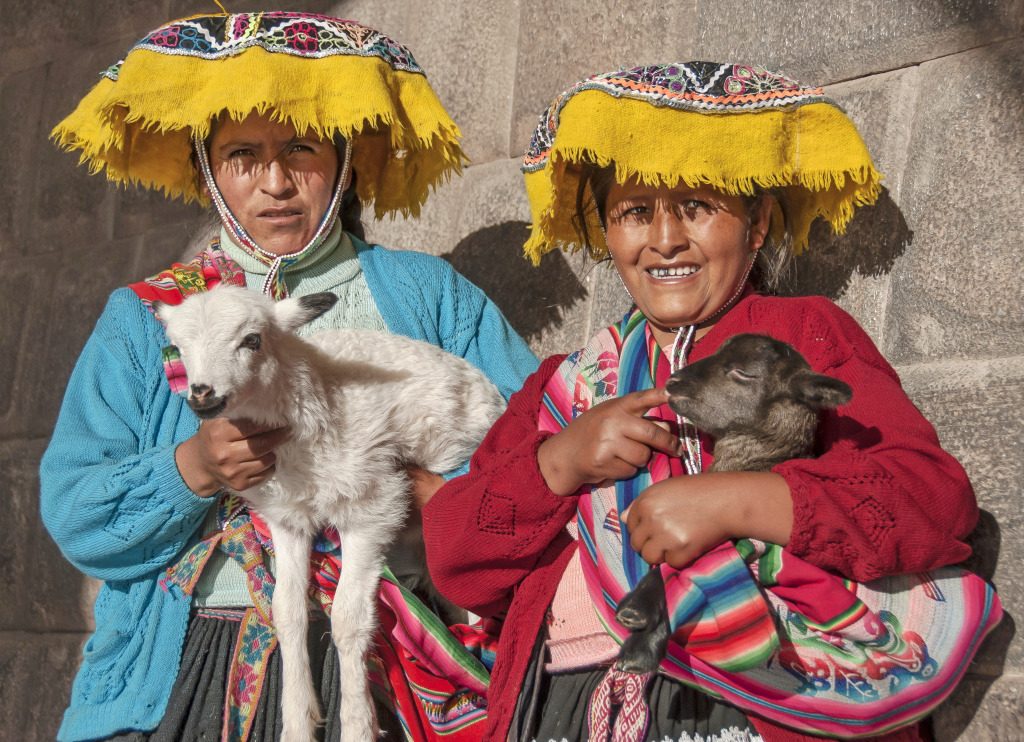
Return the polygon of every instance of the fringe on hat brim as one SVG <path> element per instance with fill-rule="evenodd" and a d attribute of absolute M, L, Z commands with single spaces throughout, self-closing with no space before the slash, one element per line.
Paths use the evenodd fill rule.
<path fill-rule="evenodd" d="M 396 71 L 377 57 L 338 55 L 312 59 L 251 48 L 238 55 L 216 60 L 137 49 L 127 56 L 115 80 L 104 76 L 50 135 L 62 148 L 81 150 L 81 163 L 117 182 L 162 190 L 167 196 L 205 202 L 191 159 L 191 133 L 208 136 L 213 119 L 225 115 L 240 121 L 254 111 L 291 123 L 301 135 L 309 131 L 325 139 L 340 136 L 353 142 L 352 165 L 357 172 L 359 196 L 364 203 L 373 203 L 377 218 L 387 213 L 415 216 L 431 190 L 461 170 L 465 160 L 459 142 L 460 132 L 421 73 Z"/>
<path fill-rule="evenodd" d="M 750 195 L 757 189 L 784 189 L 788 196 L 794 255 L 806 250 L 811 223 L 821 216 L 836 233 L 843 233 L 857 206 L 875 203 L 881 191 L 881 178 L 854 124 L 836 107 L 822 102 L 795 107 L 746 112 L 708 113 L 653 106 L 649 102 L 613 97 L 599 91 L 582 91 L 562 109 L 555 138 L 543 167 L 526 171 L 525 179 L 534 225 L 523 252 L 537 265 L 544 254 L 555 249 L 575 251 L 582 247 L 572 221 L 581 163 L 604 167 L 614 164 L 618 183 L 636 178 L 647 184 L 709 186 L 733 195 Z M 607 251 L 599 227 L 590 231 L 597 254 Z M 779 237 L 782 225 L 773 220 L 773 236 Z"/>

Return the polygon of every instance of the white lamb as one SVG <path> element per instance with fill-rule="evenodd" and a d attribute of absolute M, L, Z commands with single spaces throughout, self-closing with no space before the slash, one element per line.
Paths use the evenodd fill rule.
<path fill-rule="evenodd" d="M 374 740 L 377 732 L 364 661 L 375 629 L 375 600 L 384 556 L 406 518 L 410 497 L 405 465 L 412 464 L 437 473 L 450 471 L 467 459 L 506 405 L 501 395 L 485 375 L 469 363 L 425 342 L 368 330 L 336 330 L 301 339 L 293 331 L 331 308 L 338 298 L 329 292 L 275 302 L 259 293 L 235 287 L 222 286 L 190 297 L 179 306 L 155 306 L 186 368 L 190 388 L 188 404 L 203 419 L 220 416 L 291 427 L 291 437 L 278 448 L 275 476 L 243 494 L 269 525 L 276 552 L 277 576 L 272 608 L 283 664 L 283 742 L 311 741 L 320 718 L 306 650 L 309 557 L 314 536 L 323 526 L 335 526 L 340 536 L 343 566 L 331 615 L 332 636 L 339 655 L 341 692 L 340 715 L 343 742 Z"/>

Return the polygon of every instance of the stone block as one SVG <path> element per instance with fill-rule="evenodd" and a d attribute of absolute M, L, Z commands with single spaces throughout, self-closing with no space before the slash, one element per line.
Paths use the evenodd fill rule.
<path fill-rule="evenodd" d="M 0 32 L 0 67 L 6 71 L 14 71 L 55 59 L 67 67 L 89 60 L 88 48 L 109 43 L 111 39 L 123 39 L 118 44 L 121 54 L 145 31 L 162 22 L 160 5 L 152 3 L 126 11 L 125 5 L 109 0 L 100 0 L 94 3 L 43 0 L 30 3 L 8 3 L 5 12 L 6 22 Z M 95 69 L 96 74 L 118 60 L 116 56 Z"/>
<path fill-rule="evenodd" d="M 936 742 L 1008 742 L 1024 739 L 1024 713 L 1021 700 L 1024 695 L 1024 676 L 1017 674 L 993 680 L 967 677 L 933 715 L 933 726 Z"/>
<path fill-rule="evenodd" d="M 78 38 L 73 38 L 77 43 L 93 45 L 102 44 L 112 38 L 124 38 L 129 41 L 124 47 L 122 54 L 126 52 L 130 45 L 154 28 L 170 20 L 161 4 L 154 3 L 126 12 L 124 5 L 116 0 L 99 0 L 86 6 L 91 10 L 92 16 L 87 27 L 88 34 Z"/>
<path fill-rule="evenodd" d="M 29 252 L 32 246 L 29 217 L 33 204 L 33 188 L 36 174 L 38 146 L 46 146 L 40 133 L 43 100 L 39 93 L 45 84 L 47 70 L 44 65 L 13 74 L 5 74 L 0 83 L 0 130 L 5 132 L 6 145 L 0 151 L 0 171 L 6 175 L 0 182 L 0 259 Z"/>
<path fill-rule="evenodd" d="M 542 112 L 558 94 L 586 77 L 622 67 L 692 59 L 690 41 L 695 35 L 698 0 L 670 0 L 661 3 L 641 4 L 592 3 L 585 0 L 565 0 L 557 3 L 521 0 L 519 17 L 518 52 L 515 62 L 515 90 L 512 102 L 512 129 L 507 154 L 521 158 L 528 146 Z"/>
<path fill-rule="evenodd" d="M 462 130 L 464 150 L 471 162 L 482 164 L 507 155 L 518 29 L 519 4 L 493 0 L 469 4 L 458 0 L 423 0 L 409 5 L 402 41 L 425 70 L 429 81 L 450 115 Z"/>
<path fill-rule="evenodd" d="M 0 379 L 9 392 L 9 402 L 0 422 L 5 438 L 48 436 L 56 419 L 66 383 L 73 366 L 112 290 L 139 278 L 131 273 L 136 262 L 139 239 L 131 238 L 99 245 L 88 249 L 48 255 L 31 261 L 21 260 L 6 266 L 12 285 L 25 284 L 15 289 L 15 297 L 27 292 L 23 325 L 13 328 L 16 362 L 9 380 Z"/>
<path fill-rule="evenodd" d="M 406 32 L 410 15 L 409 9 L 410 5 L 406 3 L 391 3 L 378 0 L 347 0 L 343 2 L 328 2 L 329 9 L 323 12 L 329 15 L 358 22 L 378 30 L 403 44 L 407 44 Z M 415 48 L 413 49 L 414 58 L 418 59 Z"/>
<path fill-rule="evenodd" d="M 901 210 L 913 235 L 912 243 L 895 264 L 884 350 L 896 363 L 909 364 L 933 360 L 994 358 L 1024 354 L 1024 305 L 1020 281 L 1020 216 L 1024 203 L 1024 120 L 1019 114 L 1024 102 L 1024 87 L 1019 83 L 1024 70 L 1024 41 L 1016 40 L 932 62 L 921 66 L 921 94 L 911 132 Z"/>
<path fill-rule="evenodd" d="M 1003 672 L 1024 674 L 1024 641 L 1013 629 L 1024 613 L 1024 582 L 1016 565 L 1016 556 L 1024 546 L 1024 515 L 1019 506 L 1020 493 L 1024 490 L 1024 463 L 1018 453 L 1024 445 L 1024 357 L 986 361 L 953 361 L 898 369 L 909 396 L 936 428 L 943 446 L 962 463 L 973 484 L 982 512 L 978 525 L 968 539 L 975 552 L 964 564 L 967 568 L 994 583 L 1008 617 L 993 633 L 977 659 L 975 671 L 994 676 Z"/>
<path fill-rule="evenodd" d="M 366 222 L 368 239 L 394 249 L 412 249 L 441 256 L 488 294 L 502 310 L 512 325 L 531 345 L 537 353 L 551 354 L 569 342 L 574 349 L 579 343 L 580 308 L 585 302 L 587 292 L 573 266 L 560 254 L 547 255 L 537 269 L 523 256 L 522 247 L 528 236 L 529 209 L 517 161 L 504 159 L 467 168 L 463 176 L 441 188 L 427 201 L 420 219 L 371 221 Z"/>
<path fill-rule="evenodd" d="M 65 55 L 72 58 L 88 47 L 105 43 L 113 38 L 122 38 L 121 51 L 122 55 L 138 39 L 161 24 L 189 15 L 220 12 L 215 3 L 205 0 L 172 0 L 168 3 L 148 3 L 126 9 L 125 4 L 109 0 L 99 0 L 90 3 L 44 0 L 31 3 L 11 3 L 7 12 L 10 22 L 0 29 L 0 60 L 4 69 L 12 69 L 22 58 L 53 59 Z M 327 0 L 309 0 L 302 4 L 303 11 L 332 14 L 332 9 L 341 4 Z M 257 0 L 244 5 L 245 11 L 280 10 L 281 5 L 270 0 Z M 228 4 L 231 11 L 241 10 L 233 4 Z M 114 57 L 106 65 L 115 63 Z"/>
<path fill-rule="evenodd" d="M 385 217 L 380 220 L 373 219 L 372 209 L 363 210 L 363 220 L 368 239 L 393 249 L 409 249 L 436 255 L 440 255 L 451 251 L 457 243 L 476 230 L 509 221 L 530 221 L 529 210 L 521 174 L 515 161 L 504 159 L 466 168 L 461 177 L 455 177 L 435 190 L 423 206 L 419 218 Z"/>
<path fill-rule="evenodd" d="M 32 207 L 28 210 L 32 237 L 31 254 L 77 248 L 83 240 L 103 240 L 111 235 L 117 189 L 103 174 L 90 174 L 87 167 L 79 166 L 79 153 L 62 151 L 49 140 L 50 131 L 70 113 L 98 80 L 100 72 L 115 62 L 124 51 L 124 41 L 116 41 L 85 50 L 78 50 L 73 58 L 61 59 L 49 65 L 45 84 L 41 91 L 43 99 L 42 119 L 30 193 Z"/>
<path fill-rule="evenodd" d="M 584 342 L 588 341 L 595 333 L 612 324 L 620 321 L 625 314 L 633 305 L 632 299 L 624 287 L 614 266 L 609 259 L 598 264 L 588 261 L 592 268 L 587 275 L 593 292 L 592 317 Z"/>
<path fill-rule="evenodd" d="M 889 196 L 898 206 L 910 128 L 917 103 L 920 74 L 919 68 L 913 67 L 826 86 L 825 93 L 844 109 L 859 131 L 878 169 L 883 174 L 883 183 L 889 192 Z"/>
<path fill-rule="evenodd" d="M 910 243 L 912 235 L 899 209 L 890 197 L 888 191 L 884 191 L 875 205 L 858 208 L 843 235 L 836 235 L 825 221 L 819 220 L 813 224 L 809 240 L 810 249 L 793 259 L 789 274 L 778 293 L 785 295 L 823 295 L 837 302 L 854 316 L 878 344 L 882 345 L 885 328 L 885 316 L 890 284 L 889 274 Z"/>
<path fill-rule="evenodd" d="M 512 326 L 530 345 L 541 358 L 556 352 L 564 352 L 578 346 L 579 326 L 585 318 L 587 291 L 563 255 L 559 253 L 547 254 L 536 268 L 522 257 L 522 244 L 528 236 L 528 223 L 520 221 L 502 223 L 476 231 L 459 242 L 451 252 L 441 256 L 486 293 L 502 311 Z"/>
<path fill-rule="evenodd" d="M 197 222 L 204 210 L 196 203 L 186 204 L 180 199 L 170 199 L 161 192 L 142 188 L 137 186 L 130 186 L 119 190 L 114 202 L 114 213 L 113 236 L 119 238 L 134 236 L 160 228 L 172 233 L 180 232 L 180 224 Z"/>
<path fill-rule="evenodd" d="M 824 84 L 904 67 L 1019 35 L 1021 26 L 1019 4 L 1014 0 L 902 0 L 897 4 L 868 0 L 842 2 L 811 0 L 768 0 L 759 4 L 738 0 L 703 0 L 698 6 L 692 58 L 753 63 L 783 72 L 805 83 Z"/>
<path fill-rule="evenodd" d="M 36 292 L 38 277 L 23 275 L 17 272 L 3 271 L 0 275 L 0 311 L 4 317 L 0 325 L 0 346 L 8 350 L 0 355 L 0 420 L 10 420 L 14 413 L 13 409 L 18 396 L 17 375 L 23 342 L 30 342 L 32 327 L 29 323 L 38 319 L 33 311 L 33 300 L 40 295 Z"/>
<path fill-rule="evenodd" d="M 38 466 L 46 444 L 45 438 L 33 440 L 0 442 L 0 469 L 6 473 L 0 482 L 0 496 L 5 505 L 8 536 L 0 542 L 0 564 L 6 565 L 0 572 L 0 591 L 5 597 L 0 606 L 0 631 L 79 632 L 92 628 L 92 607 L 96 585 L 65 560 L 58 548 L 43 526 L 40 515 Z"/>
<path fill-rule="evenodd" d="M 48 58 L 60 53 L 62 43 L 74 38 L 76 29 L 88 28 L 91 18 L 91 7 L 85 3 L 65 3 L 58 0 L 44 0 L 36 3 L 5 3 L 5 15 L 8 19 L 0 31 L 0 47 L 5 71 L 10 72 L 23 69 L 12 62 L 18 57 L 43 49 Z"/>
<path fill-rule="evenodd" d="M 88 637 L 81 634 L 45 634 L 22 632 L 0 632 L 0 729 L 4 740 L 23 742 L 49 742 L 55 739 L 69 698 L 73 679 L 81 660 L 81 649 Z"/>
<path fill-rule="evenodd" d="M 311 0 L 305 1 L 298 6 L 287 4 L 276 3 L 272 0 L 256 0 L 240 5 L 232 3 L 223 3 L 229 12 L 248 12 L 289 9 L 300 9 L 305 12 L 332 15 L 339 15 L 332 10 L 346 7 L 349 3 L 341 3 L 330 0 Z M 144 30 L 146 31 L 170 20 L 200 14 L 212 14 L 221 12 L 215 3 L 208 0 L 170 0 L 168 11 L 165 16 L 149 27 Z"/>
<path fill-rule="evenodd" d="M 219 232 L 219 220 L 215 231 L 207 231 L 205 227 L 206 223 L 198 219 L 192 219 L 183 223 L 172 223 L 162 227 L 151 229 L 142 235 L 136 262 L 132 269 L 130 281 L 141 280 L 167 268 L 174 262 L 187 262 L 206 247 L 210 238 Z M 209 224 L 213 225 L 212 218 Z"/>

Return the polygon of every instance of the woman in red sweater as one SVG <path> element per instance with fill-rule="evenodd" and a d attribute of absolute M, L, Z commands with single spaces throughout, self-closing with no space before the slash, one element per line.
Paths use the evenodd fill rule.
<path fill-rule="evenodd" d="M 770 595 L 762 559 L 760 589 L 733 544 L 777 544 L 779 562 L 827 583 L 834 574 L 860 583 L 888 575 L 924 572 L 960 561 L 970 553 L 963 541 L 978 517 L 974 494 L 961 466 L 941 449 L 934 430 L 905 395 L 896 374 L 855 321 L 827 299 L 772 297 L 772 264 L 806 246 L 810 221 L 821 215 L 840 232 L 858 204 L 873 203 L 880 191 L 877 172 L 854 126 L 821 92 L 757 67 L 691 63 L 622 70 L 588 79 L 558 97 L 542 118 L 524 165 L 535 224 L 525 251 L 537 262 L 548 249 L 585 247 L 596 260 L 609 256 L 635 306 L 624 319 L 569 356 L 553 356 L 528 380 L 473 458 L 470 473 L 444 485 L 422 510 L 428 558 L 437 587 L 452 601 L 480 615 L 504 617 L 488 698 L 487 740 L 743 740 L 808 740 L 805 733 L 853 735 L 886 731 L 888 740 L 920 740 L 915 720 L 923 711 L 835 723 L 831 703 L 854 684 L 786 653 L 799 641 L 782 631 L 792 610 L 779 584 Z M 844 380 L 854 391 L 852 402 L 823 415 L 814 458 L 788 461 L 767 472 L 708 473 L 713 442 L 669 411 L 664 383 L 672 368 L 707 356 L 732 334 L 760 332 L 790 343 L 819 371 Z M 649 565 L 659 563 L 670 580 L 670 609 L 676 610 L 669 656 L 654 677 L 626 675 L 612 667 L 625 631 L 613 621 L 615 603 Z M 938 669 L 925 640 L 915 644 L 896 629 L 902 654 L 865 681 L 876 696 L 941 674 L 947 694 L 963 669 Z M 734 599 L 752 616 L 730 626 L 725 604 Z M 975 622 L 980 636 L 999 618 L 997 604 Z M 807 580 L 794 595 L 820 600 Z M 785 699 L 802 694 L 811 700 L 803 706 Z M 738 586 L 721 588 L 727 572 Z"/>

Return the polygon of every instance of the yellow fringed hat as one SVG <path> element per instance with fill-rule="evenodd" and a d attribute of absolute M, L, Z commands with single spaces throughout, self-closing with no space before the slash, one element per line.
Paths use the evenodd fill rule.
<path fill-rule="evenodd" d="M 575 251 L 582 246 L 573 221 L 581 165 L 615 166 L 617 182 L 637 177 L 648 183 L 709 185 L 735 195 L 751 195 L 756 188 L 780 188 L 786 190 L 794 254 L 805 250 L 812 221 L 821 215 L 838 234 L 844 230 L 856 206 L 874 203 L 880 192 L 880 176 L 854 124 L 837 105 L 825 97 L 821 88 L 807 88 L 784 76 L 753 65 L 691 62 L 624 69 L 588 78 L 561 94 L 543 113 L 522 165 L 533 219 L 532 233 L 523 250 L 536 265 L 548 251 L 559 248 Z M 596 258 L 608 251 L 593 209 L 587 216 Z M 783 220 L 773 217 L 773 237 L 781 237 Z"/>
<path fill-rule="evenodd" d="M 81 149 L 81 159 L 95 173 L 105 168 L 108 179 L 162 190 L 171 197 L 207 201 L 197 187 L 196 171 L 190 159 L 192 134 L 205 138 L 215 117 L 224 114 L 240 120 L 255 109 L 291 123 L 301 135 L 310 130 L 326 139 L 339 135 L 349 141 L 360 200 L 373 204 L 377 218 L 389 212 L 416 215 L 431 189 L 462 169 L 464 158 L 459 142 L 460 134 L 408 49 L 381 33 L 358 23 L 294 11 L 191 16 L 159 27 L 132 47 L 124 59 L 108 69 L 76 109 L 53 130 L 52 137 L 66 149 Z"/>

